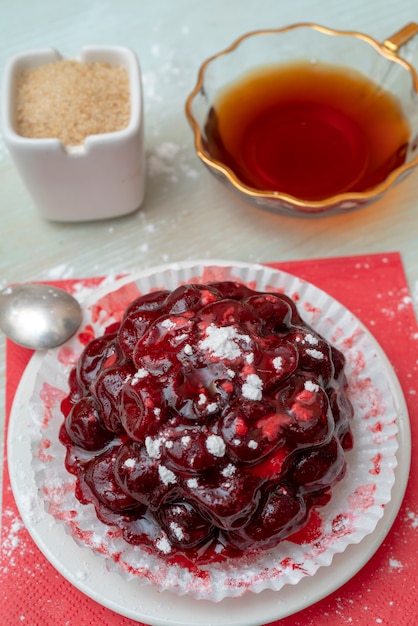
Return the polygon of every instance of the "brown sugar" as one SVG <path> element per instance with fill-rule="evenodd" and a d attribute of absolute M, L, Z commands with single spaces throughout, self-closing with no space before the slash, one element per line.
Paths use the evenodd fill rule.
<path fill-rule="evenodd" d="M 61 60 L 28 70 L 21 75 L 17 88 L 17 133 L 26 138 L 59 138 L 67 147 L 82 144 L 85 138 L 90 135 L 120 131 L 128 125 L 130 118 L 130 95 L 128 74 L 124 67 L 110 65 L 103 62 L 80 62 L 72 60 Z"/>

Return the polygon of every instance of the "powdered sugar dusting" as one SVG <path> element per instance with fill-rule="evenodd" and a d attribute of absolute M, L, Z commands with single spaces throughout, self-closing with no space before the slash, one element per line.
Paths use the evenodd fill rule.
<path fill-rule="evenodd" d="M 160 458 L 161 454 L 161 448 L 162 440 L 158 438 L 154 439 L 148 436 L 145 440 L 145 444 L 148 455 L 151 458 L 156 459 Z"/>
<path fill-rule="evenodd" d="M 413 511 L 408 511 L 406 517 L 406 518 L 409 522 L 412 529 L 414 530 L 418 530 L 418 513 L 414 513 Z"/>
<path fill-rule="evenodd" d="M 172 471 L 163 465 L 159 465 L 158 468 L 159 477 L 164 484 L 167 485 L 173 484 L 177 482 L 177 480 L 176 476 L 173 471 Z"/>
<path fill-rule="evenodd" d="M 11 510 L 5 510 L 5 517 L 9 522 L 8 528 L 3 529 L 6 531 L 2 537 L 2 549 L 9 560 L 9 564 L 13 564 L 13 554 L 16 549 L 18 549 L 21 543 L 20 531 L 24 528 L 24 524 L 20 518 L 14 516 Z"/>
<path fill-rule="evenodd" d="M 283 367 L 283 358 L 280 356 L 278 356 L 274 358 L 272 362 L 275 369 L 278 373 Z"/>
<path fill-rule="evenodd" d="M 318 345 L 319 341 L 317 337 L 316 337 L 310 333 L 307 333 L 305 336 L 305 342 L 313 346 Z"/>
<path fill-rule="evenodd" d="M 164 554 L 169 554 L 171 551 L 171 546 L 169 541 L 167 537 L 163 536 L 156 541 L 156 547 Z"/>
<path fill-rule="evenodd" d="M 318 384 L 313 382 L 314 381 L 305 381 L 304 386 L 304 388 L 308 391 L 314 392 L 315 393 L 319 391 L 319 386 Z"/>
<path fill-rule="evenodd" d="M 233 360 L 237 358 L 241 355 L 240 343 L 246 346 L 250 343 L 250 337 L 239 333 L 236 328 L 232 326 L 218 327 L 211 323 L 206 330 L 206 337 L 199 342 L 199 348 L 204 351 L 207 350 L 216 357 L 227 360 Z"/>
<path fill-rule="evenodd" d="M 233 476 L 236 472 L 236 468 L 233 464 L 229 464 L 222 470 L 222 474 L 225 478 L 229 478 Z"/>
<path fill-rule="evenodd" d="M 134 384 L 140 380 L 148 376 L 149 376 L 149 372 L 145 369 L 143 368 L 139 368 L 135 373 L 132 378 L 132 383 Z"/>
<path fill-rule="evenodd" d="M 390 496 L 390 487 L 393 482 L 394 454 L 396 447 L 396 421 L 381 364 L 371 356 L 373 349 L 362 329 L 358 334 L 356 323 L 341 312 L 341 306 L 328 303 L 329 317 L 324 326 L 314 328 L 325 336 L 335 334 L 344 352 L 349 356 L 348 375 L 353 392 L 353 401 L 360 417 L 355 422 L 354 434 L 356 445 L 354 451 L 349 454 L 349 471 L 335 492 L 329 504 L 320 511 L 320 516 L 333 522 L 332 529 L 324 523 L 322 534 L 315 539 L 315 546 L 308 541 L 303 544 L 287 542 L 252 563 L 239 561 L 226 574 L 223 569 L 210 568 L 204 572 L 204 583 L 200 584 L 198 578 L 191 576 L 190 571 L 179 572 L 170 569 L 165 560 L 159 562 L 159 557 L 144 556 L 137 546 L 126 546 L 93 516 L 87 507 L 75 503 L 70 480 L 65 474 L 64 488 L 46 490 L 45 495 L 56 519 L 66 524 L 73 533 L 81 526 L 90 528 L 91 536 L 85 538 L 86 544 L 105 554 L 111 568 L 125 575 L 137 575 L 142 582 L 149 580 L 159 588 L 169 588 L 176 592 L 189 593 L 195 597 L 217 599 L 228 595 L 239 596 L 247 589 L 280 588 L 287 582 L 296 583 L 301 577 L 313 575 L 319 567 L 329 564 L 334 552 L 341 552 L 351 542 L 351 536 L 370 532 L 383 512 L 383 504 Z M 234 327 L 227 327 L 229 335 L 218 345 L 211 344 L 210 331 L 202 336 L 202 342 L 206 341 L 206 349 L 213 357 L 229 361 L 252 351 L 245 334 L 236 333 Z M 37 481 L 55 483 L 63 469 L 57 458 L 53 443 L 51 460 L 34 459 Z M 158 450 L 161 443 L 151 439 L 147 446 L 156 459 L 160 478 L 165 485 L 177 477 L 166 473 L 167 468 L 158 464 Z M 315 290 L 307 290 L 303 297 L 309 306 L 303 307 L 306 313 L 311 310 L 316 323 L 319 306 L 314 309 L 310 304 L 318 302 Z M 220 456 L 225 443 L 219 435 L 214 433 L 206 438 L 213 453 Z M 170 544 L 165 534 L 156 531 L 155 544 L 162 555 L 169 554 Z M 251 377 L 253 364 L 246 362 L 246 372 L 239 374 L 241 385 L 252 382 L 254 391 L 259 383 Z M 375 458 L 377 451 L 382 454 L 379 475 L 370 474 L 370 459 Z M 42 436 L 46 440 L 54 442 L 54 434 L 50 432 L 57 420 L 47 420 Z M 200 271 L 193 267 L 188 275 L 181 274 L 181 281 L 195 280 Z M 375 434 L 369 427 L 378 422 L 382 424 L 380 441 L 374 441 Z M 48 362 L 57 373 L 60 368 L 50 355 L 44 361 L 45 368 Z M 364 394 L 364 382 L 369 378 L 368 389 L 376 388 L 376 394 Z M 199 488 L 196 478 L 187 478 L 189 489 Z M 222 470 L 226 480 L 233 470 L 226 463 Z M 306 390 L 315 391 L 315 381 L 308 381 Z M 344 345 L 343 340 L 347 335 L 354 338 L 351 343 Z M 417 523 L 412 513 L 408 520 L 411 526 Z M 171 533 L 182 532 L 180 523 L 178 528 L 170 528 Z M 158 287 L 164 286 L 164 279 L 158 276 Z M 293 293 L 299 290 L 292 285 L 287 289 Z M 144 284 L 139 281 L 139 291 L 145 291 Z M 354 502 L 356 509 L 353 516 L 351 506 Z M 172 276 L 168 285 L 173 289 Z M 283 290 L 284 286 L 279 282 L 278 289 Z M 76 350 L 80 349 L 75 338 Z M 380 402 L 373 402 L 378 395 Z M 343 333 L 336 332 L 341 326 Z M 308 338 L 307 343 L 315 347 Z M 221 356 L 215 356 L 218 349 Z M 43 370 L 39 374 L 41 382 Z"/>
<path fill-rule="evenodd" d="M 215 435 L 209 435 L 206 440 L 206 447 L 208 451 L 211 454 L 216 457 L 223 457 L 225 454 L 226 446 L 224 441 L 221 436 Z"/>
<path fill-rule="evenodd" d="M 260 401 L 262 398 L 263 382 L 257 374 L 251 374 L 247 376 L 246 381 L 242 386 L 242 393 L 244 397 L 251 400 Z"/>
<path fill-rule="evenodd" d="M 324 359 L 324 355 L 321 351 L 313 349 L 307 349 L 306 352 L 308 355 L 315 359 L 320 360 Z"/>
<path fill-rule="evenodd" d="M 170 529 L 178 540 L 180 541 L 185 538 L 184 537 L 184 531 L 182 527 L 178 524 L 175 522 L 171 522 L 170 525 Z"/>

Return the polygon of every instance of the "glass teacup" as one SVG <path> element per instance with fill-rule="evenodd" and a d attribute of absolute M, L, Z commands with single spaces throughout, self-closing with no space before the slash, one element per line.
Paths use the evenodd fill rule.
<path fill-rule="evenodd" d="M 418 74 L 411 63 L 416 45 L 413 37 L 418 34 L 418 24 L 411 23 L 381 44 L 363 33 L 347 31 L 337 31 L 314 24 L 297 24 L 281 29 L 256 31 L 245 34 L 224 50 L 206 60 L 201 66 L 197 83 L 186 102 L 186 113 L 194 133 L 196 153 L 214 175 L 254 205 L 287 215 L 315 216 L 346 212 L 366 205 L 377 200 L 392 186 L 405 178 L 418 164 Z M 373 89 L 377 94 L 381 89 L 396 102 L 408 131 L 405 141 L 381 177 L 372 176 L 369 184 L 363 188 L 347 185 L 328 194 L 309 197 L 282 188 L 278 182 L 276 187 L 265 178 L 265 184 L 253 184 L 251 176 L 244 175 L 244 170 L 227 157 L 231 155 L 227 146 L 213 148 L 214 124 L 220 99 L 233 86 L 245 77 L 266 67 L 284 68 L 297 61 L 337 68 L 348 73 L 354 72 L 373 84 Z M 298 174 L 302 178 L 307 175 L 302 165 Z M 266 113 L 265 132 L 271 131 Z M 328 172 L 323 170 L 316 178 L 326 177 Z M 285 153 L 280 156 L 282 163 L 287 159 Z M 380 130 L 384 135 L 389 129 L 384 127 Z M 253 158 L 254 168 L 260 164 Z M 283 124 L 289 133 L 288 121 Z M 231 123 L 238 123 L 231 115 Z M 264 155 L 258 154 L 259 162 Z"/>

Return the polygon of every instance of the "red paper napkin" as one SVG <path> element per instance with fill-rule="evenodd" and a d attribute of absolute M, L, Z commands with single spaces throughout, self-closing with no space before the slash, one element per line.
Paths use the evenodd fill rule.
<path fill-rule="evenodd" d="M 413 449 L 418 441 L 418 361 L 418 329 L 400 256 L 396 253 L 271 264 L 311 282 L 337 299 L 361 319 L 382 346 L 395 369 L 403 390 L 410 414 Z M 323 600 L 293 616 L 280 620 L 280 626 L 326 626 L 383 624 L 416 625 L 418 611 L 418 472 L 413 461 L 408 487 L 401 509 L 389 534 L 375 555 L 359 573 L 341 588 Z M 5 453 L 2 511 L 2 524 L 0 566 L 0 624 L 6 626 L 21 624 L 28 626 L 131 626 L 139 624 L 114 613 L 85 596 L 62 577 L 41 554 L 24 527 L 16 507 L 10 485 Z M 8 342 L 6 360 L 6 426 L 18 382 L 31 355 L 30 351 Z M 59 285 L 71 291 L 75 281 L 59 281 Z M 99 278 L 83 281 L 90 287 L 101 282 Z"/>

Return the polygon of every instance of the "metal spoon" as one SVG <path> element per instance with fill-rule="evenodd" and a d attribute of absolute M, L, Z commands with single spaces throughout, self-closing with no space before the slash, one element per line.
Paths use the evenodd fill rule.
<path fill-rule="evenodd" d="M 82 313 L 80 305 L 77 300 L 66 291 L 45 284 L 23 284 L 9 287 L 0 292 L 0 327 L 8 338 L 20 345 L 36 350 L 45 350 L 60 345 L 69 339 L 78 329 L 82 320 Z"/>

